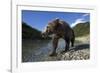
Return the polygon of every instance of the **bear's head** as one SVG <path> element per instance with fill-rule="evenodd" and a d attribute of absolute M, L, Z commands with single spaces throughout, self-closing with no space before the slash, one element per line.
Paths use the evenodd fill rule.
<path fill-rule="evenodd" d="M 48 37 L 46 36 L 54 34 L 57 29 L 59 25 L 59 18 L 57 18 L 55 19 L 48 23 L 48 24 L 45 28 L 45 29 L 42 34 L 43 37 Z"/>

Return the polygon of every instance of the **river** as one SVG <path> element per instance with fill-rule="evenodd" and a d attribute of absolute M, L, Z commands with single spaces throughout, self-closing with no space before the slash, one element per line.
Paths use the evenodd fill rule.
<path fill-rule="evenodd" d="M 53 50 L 52 45 L 52 41 L 50 40 L 23 40 L 22 43 L 22 62 L 39 62 L 43 61 L 41 62 L 46 61 L 56 61 L 60 60 L 62 55 L 59 53 L 64 50 L 65 45 L 65 41 L 62 39 L 60 39 L 58 45 L 57 51 L 55 51 L 59 54 L 58 57 L 52 57 L 48 56 L 52 53 Z M 89 41 L 88 43 L 84 43 L 84 44 L 79 41 L 76 41 L 75 44 L 75 46 L 83 44 L 82 47 L 80 47 L 81 49 L 83 47 L 84 48 L 89 48 L 89 43 L 88 45 Z"/>

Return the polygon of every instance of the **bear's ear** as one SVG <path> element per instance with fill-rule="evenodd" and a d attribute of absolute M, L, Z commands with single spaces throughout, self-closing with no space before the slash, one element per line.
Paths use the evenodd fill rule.
<path fill-rule="evenodd" d="M 55 23 L 59 23 L 59 18 L 56 18 L 55 21 Z"/>
<path fill-rule="evenodd" d="M 57 18 L 55 20 L 55 29 L 56 29 L 60 26 L 60 22 L 59 24 L 60 20 L 61 19 Z"/>

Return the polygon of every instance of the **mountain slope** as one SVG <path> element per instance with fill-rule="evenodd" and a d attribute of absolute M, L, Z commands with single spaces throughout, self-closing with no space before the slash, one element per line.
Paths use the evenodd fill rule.
<path fill-rule="evenodd" d="M 41 38 L 41 31 L 37 30 L 38 29 L 33 28 L 25 23 L 26 22 L 22 22 L 22 39 L 36 39 Z"/>
<path fill-rule="evenodd" d="M 73 26 L 73 29 L 75 33 L 75 35 L 76 37 L 88 35 L 90 32 L 90 23 L 88 22 L 84 22 L 86 23 L 81 23 L 77 24 L 74 28 Z"/>

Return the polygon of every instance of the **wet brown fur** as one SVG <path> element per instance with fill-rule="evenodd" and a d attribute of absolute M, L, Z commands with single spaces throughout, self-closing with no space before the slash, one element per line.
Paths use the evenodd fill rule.
<path fill-rule="evenodd" d="M 65 40 L 66 45 L 65 46 L 65 50 L 62 52 L 67 52 L 69 49 L 70 41 L 71 43 L 72 48 L 74 45 L 75 37 L 73 29 L 70 27 L 68 23 L 59 19 L 54 19 L 56 20 L 51 20 L 53 21 L 49 22 L 46 28 L 45 32 L 43 32 L 43 35 L 49 35 L 54 34 L 54 36 L 52 38 L 53 42 L 52 40 L 53 45 L 53 49 L 54 47 L 52 54 L 49 56 L 53 56 L 56 55 L 56 49 L 58 45 L 58 41 L 61 37 L 62 38 Z"/>

